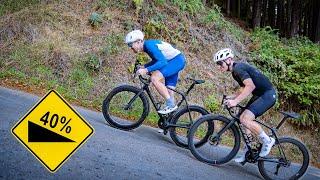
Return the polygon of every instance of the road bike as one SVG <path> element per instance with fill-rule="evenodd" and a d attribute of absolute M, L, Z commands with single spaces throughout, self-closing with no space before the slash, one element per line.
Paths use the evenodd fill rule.
<path fill-rule="evenodd" d="M 288 118 L 298 119 L 300 115 L 296 113 L 284 112 L 280 112 L 285 116 L 276 127 L 270 127 L 264 123 L 254 120 L 272 133 L 268 134 L 275 139 L 275 144 L 272 148 L 270 153 L 265 157 L 260 157 L 259 154 L 262 147 L 261 143 L 254 141 L 252 135 L 246 134 L 244 127 L 241 123 L 239 118 L 241 113 L 245 110 L 245 107 L 239 105 L 230 108 L 224 105 L 225 109 L 227 109 L 231 117 L 227 117 L 222 115 L 217 115 L 211 114 L 200 117 L 191 127 L 188 136 L 189 148 L 191 152 L 198 160 L 211 165 L 218 165 L 226 163 L 233 159 L 240 149 L 241 134 L 248 150 L 245 155 L 245 161 L 241 163 L 243 165 L 247 163 L 258 163 L 258 168 L 261 175 L 266 179 L 297 179 L 304 175 L 309 165 L 309 151 L 303 143 L 291 137 L 278 137 L 277 132 L 279 129 Z M 208 123 L 213 125 L 213 130 L 210 130 L 211 134 L 207 137 L 207 143 L 201 145 L 201 147 L 194 144 L 201 137 L 201 133 L 208 130 L 207 125 Z M 224 103 L 227 98 L 224 94 L 222 104 Z"/>
<path fill-rule="evenodd" d="M 156 101 L 150 90 L 149 86 L 151 83 L 151 77 L 149 73 L 146 77 L 139 75 L 139 79 L 141 83 L 141 87 L 137 87 L 127 84 L 119 86 L 111 90 L 103 102 L 102 109 L 103 114 L 107 122 L 113 127 L 124 130 L 131 130 L 140 126 L 149 114 L 150 110 L 150 106 L 148 96 L 157 112 L 161 109 L 161 103 Z M 188 146 L 187 136 L 189 129 L 193 123 L 193 121 L 203 115 L 210 114 L 207 110 L 200 106 L 196 105 L 190 105 L 186 99 L 192 89 L 197 85 L 204 83 L 205 81 L 192 78 L 188 78 L 192 83 L 186 92 L 181 92 L 175 89 L 169 88 L 173 91 L 181 96 L 181 100 L 177 103 L 178 109 L 172 113 L 164 114 L 157 113 L 158 117 L 158 127 L 162 129 L 165 135 L 169 131 L 173 141 L 179 146 L 187 148 Z M 140 65 L 138 61 L 135 62 L 133 73 L 135 74 Z M 194 144 L 197 146 L 201 146 L 205 142 L 200 140 Z M 207 126 L 211 128 L 211 125 Z"/>

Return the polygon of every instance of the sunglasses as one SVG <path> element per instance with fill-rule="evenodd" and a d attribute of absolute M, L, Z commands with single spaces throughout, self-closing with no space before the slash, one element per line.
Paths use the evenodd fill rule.
<path fill-rule="evenodd" d="M 134 42 L 131 42 L 127 44 L 128 46 L 128 47 L 132 48 Z"/>
<path fill-rule="evenodd" d="M 224 61 L 218 61 L 215 63 L 219 66 L 222 66 Z"/>

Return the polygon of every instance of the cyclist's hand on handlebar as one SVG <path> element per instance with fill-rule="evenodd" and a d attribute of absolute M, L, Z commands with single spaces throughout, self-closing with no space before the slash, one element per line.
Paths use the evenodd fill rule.
<path fill-rule="evenodd" d="M 230 100 L 230 99 L 233 100 L 236 98 L 236 95 L 229 95 L 225 97 L 227 98 L 225 99 Z"/>
<path fill-rule="evenodd" d="M 145 68 L 142 68 L 138 69 L 137 73 L 138 75 L 142 75 L 142 76 L 147 74 L 148 72 L 149 71 Z"/>
<path fill-rule="evenodd" d="M 236 100 L 231 99 L 227 99 L 225 102 L 225 103 L 229 108 L 237 106 L 239 102 Z"/>
<path fill-rule="evenodd" d="M 141 69 L 145 67 L 142 65 L 137 65 L 137 69 Z"/>

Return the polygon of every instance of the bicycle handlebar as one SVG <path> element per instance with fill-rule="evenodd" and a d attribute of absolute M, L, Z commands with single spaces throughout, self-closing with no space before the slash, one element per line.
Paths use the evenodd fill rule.
<path fill-rule="evenodd" d="M 223 105 L 223 108 L 228 110 L 229 114 L 234 118 L 239 119 L 240 114 L 244 111 L 245 107 L 240 105 L 238 105 L 231 107 L 228 106 L 225 101 L 229 99 L 227 97 L 224 93 L 222 100 L 221 105 Z M 238 108 L 240 109 L 237 109 Z"/>

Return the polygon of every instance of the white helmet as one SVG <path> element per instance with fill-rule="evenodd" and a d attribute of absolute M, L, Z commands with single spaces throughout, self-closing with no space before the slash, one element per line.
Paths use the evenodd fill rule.
<path fill-rule="evenodd" d="M 214 61 L 216 62 L 224 60 L 228 58 L 233 58 L 234 56 L 234 55 L 231 49 L 230 48 L 226 48 L 224 49 L 223 49 L 217 52 L 214 56 Z"/>
<path fill-rule="evenodd" d="M 130 32 L 126 35 L 125 42 L 126 44 L 134 42 L 138 40 L 142 40 L 144 39 L 144 35 L 143 32 L 142 32 L 139 30 L 135 30 Z"/>

